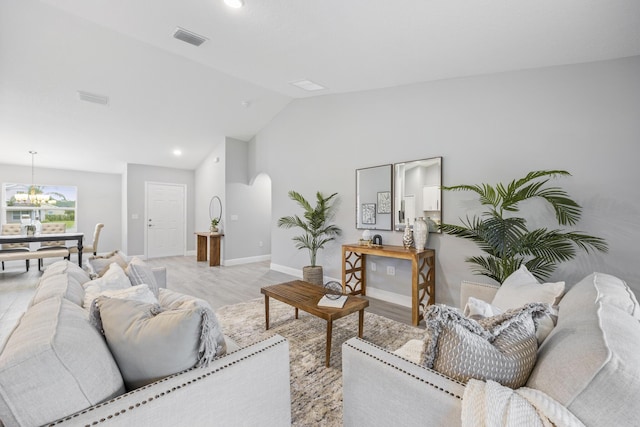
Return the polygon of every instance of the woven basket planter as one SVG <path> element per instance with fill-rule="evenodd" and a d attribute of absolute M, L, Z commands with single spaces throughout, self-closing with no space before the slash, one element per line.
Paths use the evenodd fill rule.
<path fill-rule="evenodd" d="M 323 285 L 323 270 L 322 266 L 304 266 L 303 269 L 303 281 L 318 285 Z"/>

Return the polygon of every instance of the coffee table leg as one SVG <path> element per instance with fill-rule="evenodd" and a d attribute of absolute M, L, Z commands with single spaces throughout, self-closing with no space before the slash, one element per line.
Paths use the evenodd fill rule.
<path fill-rule="evenodd" d="M 332 340 L 332 320 L 328 320 L 327 323 L 327 328 L 326 349 L 326 364 L 325 362 L 326 367 L 329 367 L 330 365 L 331 342 Z"/>
<path fill-rule="evenodd" d="M 359 311 L 359 315 L 358 332 L 358 337 L 361 338 L 362 338 L 363 334 L 363 329 L 364 313 L 364 309 L 363 309 Z"/>
<path fill-rule="evenodd" d="M 295 308 L 295 319 L 298 319 L 299 309 L 297 308 Z"/>
<path fill-rule="evenodd" d="M 266 294 L 265 297 L 265 312 L 266 326 L 266 330 L 269 330 L 269 298 Z"/>

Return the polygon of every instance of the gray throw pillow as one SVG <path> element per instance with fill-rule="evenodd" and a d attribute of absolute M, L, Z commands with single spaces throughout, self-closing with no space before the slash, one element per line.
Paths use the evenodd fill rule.
<path fill-rule="evenodd" d="M 146 284 L 156 297 L 158 297 L 158 285 L 152 270 L 144 261 L 137 257 L 134 256 L 126 268 L 125 271 L 132 285 L 134 286 L 142 284 Z"/>
<path fill-rule="evenodd" d="M 509 387 L 518 388 L 525 384 L 535 364 L 538 346 L 536 335 L 536 320 L 549 312 L 548 304 L 532 303 L 518 309 L 510 310 L 497 316 L 476 321 L 468 318 L 453 308 L 441 305 L 430 306 L 425 312 L 426 328 L 428 338 L 425 342 L 423 365 L 465 383 L 472 378 L 482 380 L 492 380 Z"/>
<path fill-rule="evenodd" d="M 195 305 L 189 308 L 171 309 L 163 309 L 159 304 L 149 304 L 138 301 L 101 297 L 94 302 L 100 317 L 105 338 L 110 349 L 119 367 L 128 390 L 140 387 L 172 374 L 194 367 L 205 367 L 216 357 L 224 354 L 225 348 L 218 345 L 219 341 L 224 339 L 216 323 L 215 316 L 211 310 Z"/>

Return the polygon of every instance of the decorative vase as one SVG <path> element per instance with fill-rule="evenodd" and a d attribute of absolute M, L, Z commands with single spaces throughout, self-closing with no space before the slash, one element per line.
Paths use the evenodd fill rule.
<path fill-rule="evenodd" d="M 303 281 L 318 285 L 323 286 L 323 270 L 322 266 L 304 266 L 303 269 Z"/>
<path fill-rule="evenodd" d="M 426 222 L 423 217 L 419 217 L 419 218 L 415 220 L 413 233 L 416 250 L 424 250 L 428 239 L 428 226 Z"/>
<path fill-rule="evenodd" d="M 413 233 L 411 228 L 409 224 L 409 220 L 407 218 L 406 222 L 403 237 L 403 245 L 405 249 L 409 248 L 413 245 L 414 241 Z"/>

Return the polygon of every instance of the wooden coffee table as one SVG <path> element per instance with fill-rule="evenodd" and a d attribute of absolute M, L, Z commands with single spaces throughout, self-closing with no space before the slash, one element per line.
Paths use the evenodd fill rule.
<path fill-rule="evenodd" d="M 325 293 L 322 286 L 312 284 L 304 281 L 298 280 L 261 288 L 261 293 L 265 295 L 265 309 L 266 329 L 269 330 L 269 299 L 270 297 L 292 306 L 295 308 L 295 318 L 298 319 L 298 310 L 302 310 L 317 317 L 327 320 L 326 355 L 326 368 L 330 365 L 331 342 L 332 336 L 332 325 L 333 321 L 359 311 L 358 336 L 362 339 L 364 315 L 364 309 L 369 306 L 369 301 L 363 297 L 349 296 L 343 307 L 341 308 L 318 307 L 318 303 Z"/>

